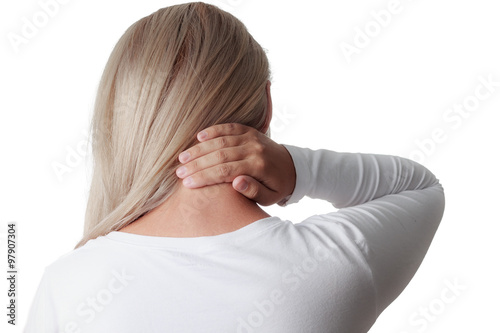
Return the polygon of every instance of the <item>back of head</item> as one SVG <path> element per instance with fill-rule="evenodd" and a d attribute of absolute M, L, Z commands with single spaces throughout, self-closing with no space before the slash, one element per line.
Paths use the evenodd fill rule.
<path fill-rule="evenodd" d="M 214 124 L 234 122 L 260 129 L 265 125 L 267 98 L 265 89 L 269 74 L 268 60 L 263 50 L 238 19 L 214 6 L 198 2 L 163 8 L 133 24 L 119 40 L 108 61 L 99 86 L 92 123 L 92 146 L 94 167 L 85 220 L 84 237 L 75 247 L 81 246 L 91 239 L 123 227 L 158 206 L 173 193 L 178 185 L 175 169 L 178 165 L 177 155 L 196 142 L 196 133 Z"/>

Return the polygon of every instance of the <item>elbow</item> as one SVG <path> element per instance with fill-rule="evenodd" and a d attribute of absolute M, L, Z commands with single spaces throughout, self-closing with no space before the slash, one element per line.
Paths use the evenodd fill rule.
<path fill-rule="evenodd" d="M 440 222 L 444 214 L 445 208 L 445 202 L 446 204 L 444 189 L 442 185 L 439 181 L 440 180 L 436 180 L 436 183 L 432 186 L 434 198 L 435 208 L 435 213 L 437 216 L 437 220 Z"/>

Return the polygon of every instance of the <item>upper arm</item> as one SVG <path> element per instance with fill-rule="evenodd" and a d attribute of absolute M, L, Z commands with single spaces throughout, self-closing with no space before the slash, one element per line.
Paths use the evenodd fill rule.
<path fill-rule="evenodd" d="M 401 293 L 413 277 L 421 263 L 429 247 L 441 220 L 444 210 L 444 195 L 442 185 L 438 184 L 421 190 L 406 191 L 393 195 L 389 195 L 358 206 L 341 209 L 336 213 L 347 223 L 346 227 L 355 229 L 359 239 L 355 241 L 365 257 L 372 273 L 377 296 L 377 306 L 379 314 Z"/>

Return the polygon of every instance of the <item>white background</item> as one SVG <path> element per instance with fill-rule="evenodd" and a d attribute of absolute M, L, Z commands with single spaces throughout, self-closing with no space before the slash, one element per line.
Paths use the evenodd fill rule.
<path fill-rule="evenodd" d="M 498 161 L 500 84 L 474 107 L 474 95 L 482 77 L 500 83 L 500 24 L 498 2 L 489 0 L 459 1 L 403 0 L 394 3 L 397 9 L 382 27 L 370 13 L 392 8 L 390 0 L 364 1 L 307 1 L 221 0 L 212 2 L 241 19 L 268 53 L 273 73 L 274 118 L 272 136 L 279 143 L 341 151 L 390 154 L 414 158 L 433 171 L 444 186 L 447 200 L 445 215 L 424 263 L 404 292 L 379 318 L 369 333 L 460 332 L 491 332 L 498 328 L 499 298 L 498 242 L 499 220 L 497 213 L 500 186 Z M 65 0 L 44 23 L 42 0 L 2 1 L 0 8 L 1 36 L 0 139 L 1 148 L 0 179 L 1 265 L 6 273 L 6 225 L 10 220 L 18 223 L 18 324 L 15 329 L 6 324 L 7 285 L 4 277 L 0 285 L 1 331 L 20 332 L 44 268 L 60 256 L 72 250 L 82 233 L 90 171 L 90 155 L 85 156 L 86 133 L 100 76 L 113 46 L 128 26 L 159 8 L 178 3 L 173 1 L 127 1 Z M 297 222 L 312 214 L 330 211 L 333 207 L 323 202 L 305 199 L 300 203 L 286 208 L 268 207 L 268 213 Z M 8 36 L 21 35 L 25 20 L 40 24 L 37 32 L 15 47 Z M 444 118 L 449 109 L 469 101 L 474 110 L 459 118 Z M 69 164 L 71 171 L 59 177 L 53 168 L 54 163 Z M 357 52 L 347 58 L 340 45 L 357 46 Z M 362 46 L 359 31 L 367 28 L 371 35 Z M 463 287 L 455 293 L 447 289 L 451 282 Z M 430 308 L 428 320 L 418 314 L 424 308 Z M 439 142 L 429 143 L 436 128 Z M 443 291 L 448 296 L 446 304 L 442 299 Z M 478 87 L 483 94 L 489 91 Z"/>

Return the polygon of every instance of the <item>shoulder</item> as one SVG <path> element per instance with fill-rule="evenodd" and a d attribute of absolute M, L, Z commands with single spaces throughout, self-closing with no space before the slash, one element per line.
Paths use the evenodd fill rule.
<path fill-rule="evenodd" d="M 45 269 L 45 274 L 49 276 L 50 280 L 55 283 L 66 282 L 71 279 L 76 279 L 96 277 L 100 274 L 104 274 L 112 267 L 118 266 L 128 260 L 122 249 L 116 244 L 103 236 L 87 241 L 85 245 L 67 252 L 51 263 Z"/>

